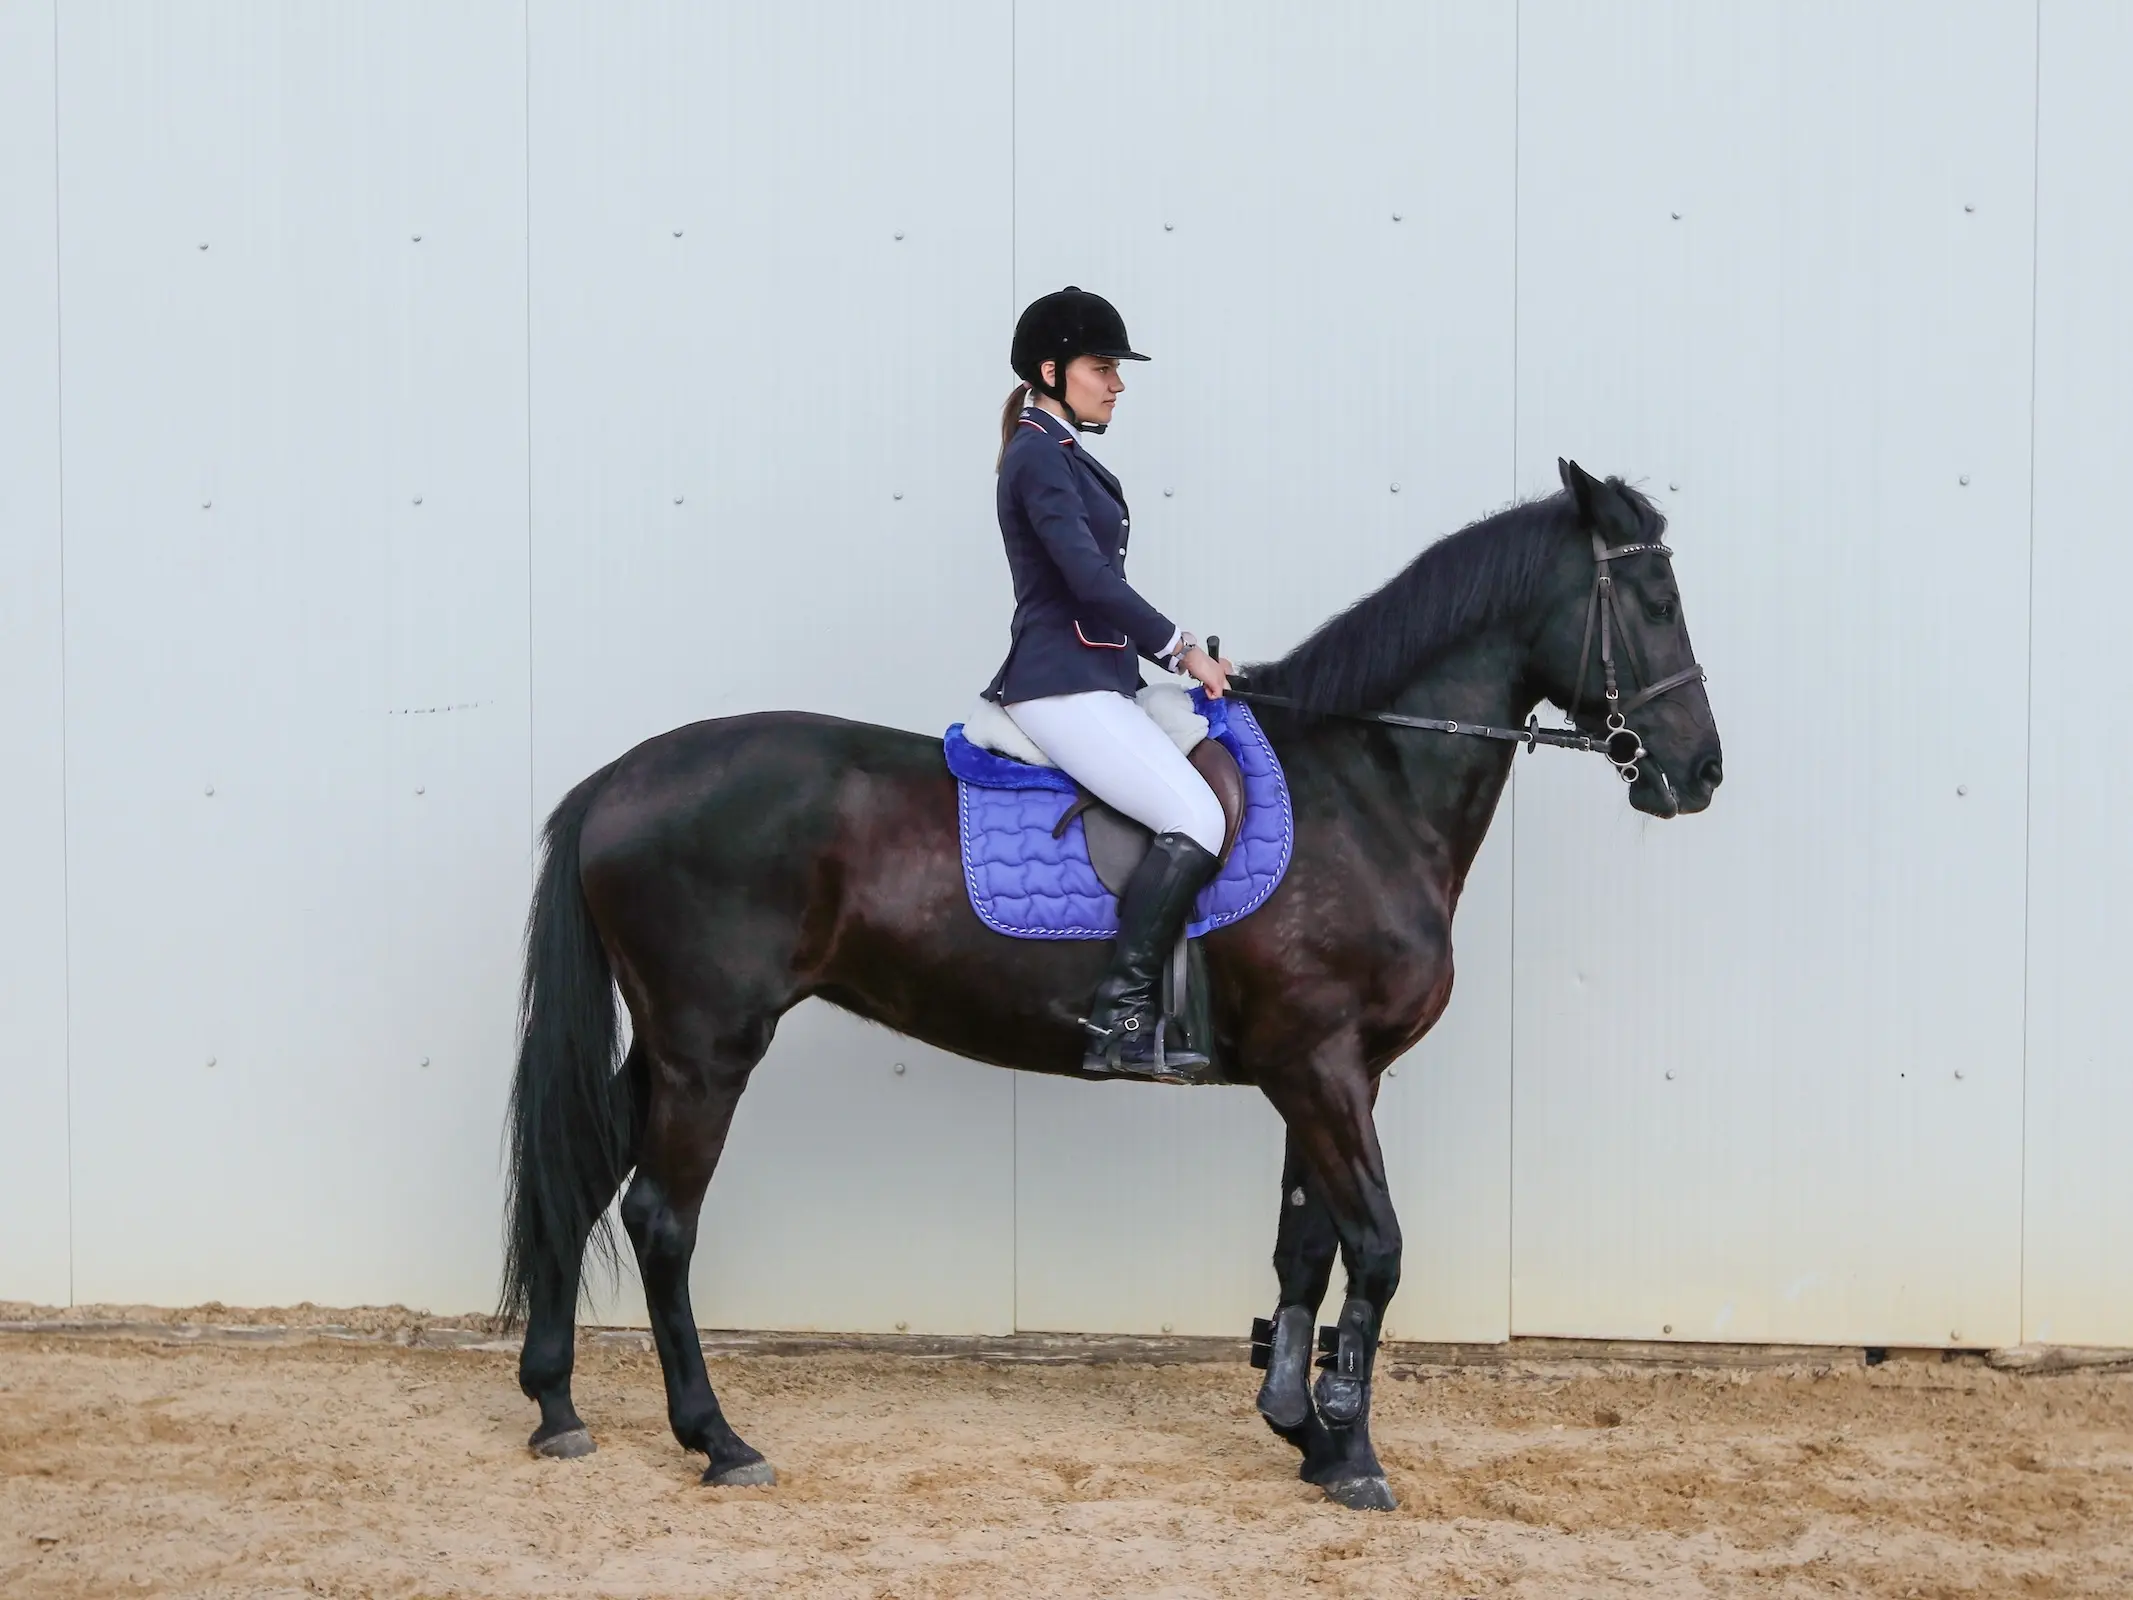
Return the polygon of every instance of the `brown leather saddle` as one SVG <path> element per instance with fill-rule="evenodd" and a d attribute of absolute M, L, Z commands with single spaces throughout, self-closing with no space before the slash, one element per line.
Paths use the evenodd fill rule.
<path fill-rule="evenodd" d="M 1153 837 L 1149 828 L 1113 810 L 1085 790 L 1078 790 L 1075 800 L 1052 829 L 1053 838 L 1062 838 L 1077 817 L 1082 822 L 1090 860 L 1099 882 L 1115 895 L 1121 893 L 1128 878 L 1146 855 Z M 1239 833 L 1244 807 L 1244 780 L 1233 754 L 1217 740 L 1209 736 L 1196 745 L 1187 758 L 1215 793 L 1224 813 L 1225 825 L 1220 858 L 1226 861 Z"/>

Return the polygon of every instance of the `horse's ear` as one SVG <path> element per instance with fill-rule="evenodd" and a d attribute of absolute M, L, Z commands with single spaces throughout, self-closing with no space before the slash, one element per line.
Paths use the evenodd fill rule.
<path fill-rule="evenodd" d="M 1573 499 L 1581 525 L 1597 533 L 1610 545 L 1632 541 L 1640 536 L 1640 526 L 1635 512 L 1624 493 L 1619 479 L 1598 480 L 1587 473 L 1573 461 L 1559 457 L 1559 471 L 1564 487 Z"/>
<path fill-rule="evenodd" d="M 1576 463 L 1566 458 L 1558 458 L 1559 475 L 1564 489 L 1570 494 L 1577 509 L 1580 521 L 1589 526 L 1597 526 L 1600 518 L 1600 504 L 1604 486 L 1588 474 Z"/>

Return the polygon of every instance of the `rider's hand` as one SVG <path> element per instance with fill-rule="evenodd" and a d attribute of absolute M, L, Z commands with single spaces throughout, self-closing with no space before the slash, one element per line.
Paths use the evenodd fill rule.
<path fill-rule="evenodd" d="M 1226 658 L 1218 661 L 1210 657 L 1205 650 L 1196 645 L 1182 656 L 1179 666 L 1181 672 L 1199 683 L 1211 699 L 1220 699 L 1227 689 L 1229 673 L 1233 670 L 1232 663 Z"/>

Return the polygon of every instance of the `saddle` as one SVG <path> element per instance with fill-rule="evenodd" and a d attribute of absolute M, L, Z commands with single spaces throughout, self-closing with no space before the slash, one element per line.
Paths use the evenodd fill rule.
<path fill-rule="evenodd" d="M 1150 830 L 1097 801 L 1043 755 L 999 708 L 985 701 L 943 735 L 943 756 L 957 787 L 959 845 L 970 905 L 984 926 L 1010 937 L 1033 939 L 1107 939 L 1115 932 L 1117 897 L 1152 845 Z M 1202 935 L 1251 915 L 1280 886 L 1293 846 L 1293 811 L 1278 759 L 1247 706 L 1159 687 L 1146 691 L 1142 706 L 1181 748 L 1217 797 L 1225 819 L 1220 869 L 1201 895 L 1165 973 L 1163 1004 L 1170 1039 L 1183 1039 L 1216 1061 L 1197 1081 L 1225 1082 L 1211 1030 Z"/>
<path fill-rule="evenodd" d="M 1154 834 L 1146 826 L 1117 812 L 1077 785 L 1076 798 L 1052 829 L 1052 838 L 1062 839 L 1075 819 L 1081 820 L 1091 864 L 1100 883 L 1114 895 L 1122 893 L 1126 882 L 1148 852 Z M 1226 861 L 1240 833 L 1245 806 L 1244 776 L 1234 756 L 1219 742 L 1209 737 L 1194 746 L 1187 759 L 1215 794 L 1224 814 L 1224 838 L 1217 858 Z"/>

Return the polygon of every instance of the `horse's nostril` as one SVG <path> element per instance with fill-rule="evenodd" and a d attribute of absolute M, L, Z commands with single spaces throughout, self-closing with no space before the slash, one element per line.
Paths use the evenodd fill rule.
<path fill-rule="evenodd" d="M 1723 775 L 1721 757 L 1715 753 L 1706 756 L 1698 763 L 1695 772 L 1696 781 L 1707 790 L 1714 790 L 1722 783 Z"/>

